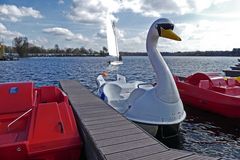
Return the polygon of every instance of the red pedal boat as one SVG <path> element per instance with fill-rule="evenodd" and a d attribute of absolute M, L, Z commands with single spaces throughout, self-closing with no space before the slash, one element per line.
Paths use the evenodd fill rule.
<path fill-rule="evenodd" d="M 231 118 L 240 118 L 240 83 L 233 78 L 225 78 L 215 73 L 196 73 L 186 78 L 174 76 L 175 81 L 179 91 L 181 98 L 184 103 L 197 108 L 211 112 L 216 113 L 223 116 Z"/>
<path fill-rule="evenodd" d="M 34 84 L 30 82 L 22 83 L 10 83 L 0 84 L 0 158 L 2 160 L 67 160 L 78 160 L 80 157 L 82 146 L 82 142 L 78 132 L 73 113 L 69 104 L 67 96 L 59 89 L 53 86 L 49 86 L 37 88 L 34 88 Z"/>

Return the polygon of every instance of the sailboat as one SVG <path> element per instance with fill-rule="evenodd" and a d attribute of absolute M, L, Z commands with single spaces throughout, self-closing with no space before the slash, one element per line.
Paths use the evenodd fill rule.
<path fill-rule="evenodd" d="M 148 32 L 146 44 L 147 51 L 149 59 L 152 65 L 157 78 L 156 84 L 152 84 L 146 83 L 139 81 L 131 82 L 127 82 L 125 77 L 121 75 L 117 75 L 117 79 L 114 81 L 107 81 L 104 79 L 104 75 L 100 75 L 97 77 L 98 89 L 98 94 L 103 100 L 120 113 L 128 119 L 134 122 L 154 136 L 163 138 L 167 138 L 172 137 L 178 135 L 180 123 L 185 119 L 186 115 L 183 105 L 181 100 L 173 77 L 168 67 L 161 54 L 157 50 L 157 44 L 159 37 L 162 37 L 174 40 L 180 41 L 181 39 L 173 32 L 174 24 L 169 20 L 165 18 L 160 18 L 153 23 L 150 28 Z"/>
<path fill-rule="evenodd" d="M 109 55 L 113 60 L 114 61 L 109 61 L 109 64 L 112 65 L 119 65 L 123 64 L 122 59 L 119 53 L 117 42 L 117 38 L 116 33 L 115 24 L 110 18 L 109 14 L 108 14 L 106 22 L 107 36 L 107 42 Z"/>

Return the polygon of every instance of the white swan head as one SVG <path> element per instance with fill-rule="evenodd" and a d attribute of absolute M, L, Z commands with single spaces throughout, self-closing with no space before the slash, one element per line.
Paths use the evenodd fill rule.
<path fill-rule="evenodd" d="M 174 25 L 169 19 L 165 18 L 160 18 L 156 20 L 152 25 L 149 30 L 149 31 L 148 35 L 149 33 L 153 39 L 158 39 L 160 37 L 166 38 L 178 41 L 181 41 L 181 39 L 178 35 L 173 32 L 174 26 Z"/>

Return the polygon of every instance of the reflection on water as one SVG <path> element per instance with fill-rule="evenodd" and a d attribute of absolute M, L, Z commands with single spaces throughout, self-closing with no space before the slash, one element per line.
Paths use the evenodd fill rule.
<path fill-rule="evenodd" d="M 36 81 L 37 86 L 48 85 L 58 85 L 58 81 L 64 79 L 75 79 L 80 81 L 91 90 L 95 90 L 97 87 L 95 82 L 97 75 L 103 71 L 109 71 L 109 79 L 115 79 L 116 73 L 125 75 L 129 81 L 138 80 L 149 82 L 155 82 L 155 76 L 151 66 L 147 57 L 123 57 L 124 64 L 119 66 L 116 68 L 107 68 L 108 66 L 106 59 L 99 57 L 72 57 L 70 58 L 30 58 L 22 59 L 19 61 L 4 61 L 0 62 L 0 82 L 21 81 Z M 182 124 L 180 133 L 182 134 L 170 144 L 166 142 L 168 146 L 185 150 L 193 151 L 199 153 L 212 156 L 220 156 L 226 159 L 240 159 L 240 120 L 230 120 L 222 117 L 185 106 L 187 113 L 187 118 Z M 198 71 L 213 72 L 220 72 L 233 64 L 237 63 L 237 57 L 165 57 L 167 63 L 173 73 L 182 76 L 186 76 Z"/>
<path fill-rule="evenodd" d="M 240 119 L 230 119 L 220 116 L 199 110 L 194 108 L 194 109 L 189 106 L 184 106 L 187 113 L 187 119 L 182 123 L 181 128 L 180 135 L 174 139 L 161 141 L 168 146 L 173 148 L 187 150 L 196 152 L 204 155 L 208 155 L 227 158 L 232 159 L 240 159 L 240 154 L 239 156 L 240 150 Z"/>
<path fill-rule="evenodd" d="M 240 159 L 240 154 L 239 156 L 240 150 L 240 119 L 230 119 L 226 118 L 206 112 L 195 109 L 193 109 L 186 105 L 186 110 L 188 114 L 187 118 L 183 124 L 183 137 L 190 137 L 184 139 L 183 148 L 187 148 L 191 147 L 191 150 L 202 153 L 202 152 L 206 152 L 203 154 L 208 154 L 216 156 Z M 188 128 L 189 124 L 191 124 L 192 128 Z"/>

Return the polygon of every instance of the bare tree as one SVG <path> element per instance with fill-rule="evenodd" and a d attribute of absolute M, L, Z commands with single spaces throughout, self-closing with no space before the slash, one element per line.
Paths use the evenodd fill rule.
<path fill-rule="evenodd" d="M 16 49 L 17 54 L 18 53 L 20 57 L 26 57 L 28 53 L 27 54 L 28 50 L 28 41 L 27 37 L 16 37 L 15 39 L 14 37 L 13 44 Z"/>

